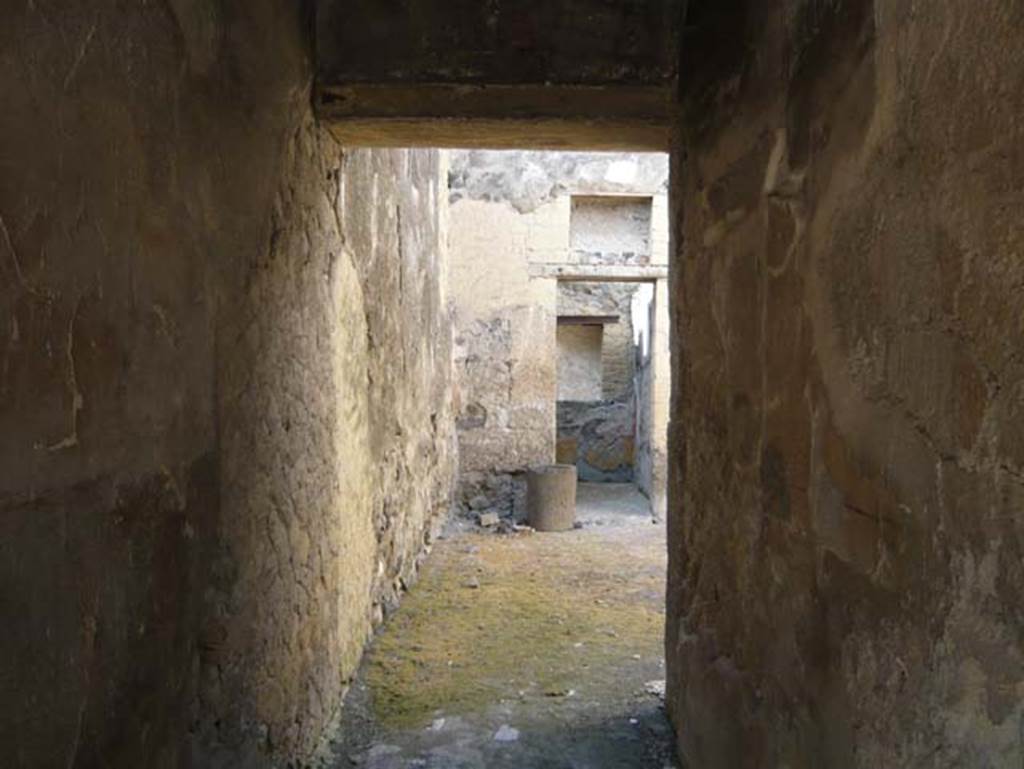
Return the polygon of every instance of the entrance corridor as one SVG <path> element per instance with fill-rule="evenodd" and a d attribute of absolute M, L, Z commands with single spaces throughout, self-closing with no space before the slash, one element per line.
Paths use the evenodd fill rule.
<path fill-rule="evenodd" d="M 662 692 L 664 681 L 663 639 L 666 548 L 664 523 L 651 517 L 646 499 L 629 484 L 580 484 L 578 496 L 578 528 L 568 533 L 535 533 L 527 529 L 492 534 L 462 522 L 454 522 L 425 565 L 420 578 L 370 648 L 342 713 L 345 737 L 334 744 L 334 767 L 488 769 L 531 767 L 538 769 L 675 768 L 671 729 L 663 711 Z"/>

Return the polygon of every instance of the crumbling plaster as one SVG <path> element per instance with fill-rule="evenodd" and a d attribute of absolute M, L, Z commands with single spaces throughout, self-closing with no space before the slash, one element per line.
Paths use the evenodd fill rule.
<path fill-rule="evenodd" d="M 692 46 L 686 50 L 673 222 L 680 251 L 673 272 L 674 375 L 668 633 L 668 702 L 684 758 L 697 767 L 1019 767 L 1024 750 L 1024 619 L 1020 599 L 1024 586 L 1024 402 L 1022 210 L 1024 203 L 1024 63 L 1022 8 L 999 0 L 952 0 L 923 8 L 900 1 L 691 3 Z"/>
<path fill-rule="evenodd" d="M 449 510 L 455 466 L 450 324 L 443 291 L 445 234 L 438 211 L 446 171 L 440 153 L 427 151 L 341 152 L 322 134 L 326 146 L 325 185 L 291 185 L 278 199 L 269 261 L 249 281 L 236 344 L 219 373 L 236 397 L 221 402 L 224 518 L 234 528 L 225 544 L 237 571 L 225 594 L 214 598 L 212 632 L 224 637 L 224 648 L 217 648 L 218 681 L 202 693 L 215 712 L 230 712 L 238 701 L 256 703 L 255 724 L 275 754 L 308 756 L 318 747 L 372 630 L 397 603 Z M 237 734 L 238 744 L 250 745 L 252 734 Z M 302 179 L 299 167 L 288 179 Z M 237 744 L 225 747 L 237 757 Z"/>
<path fill-rule="evenodd" d="M 0 85 L 6 114 L 0 128 L 0 613 L 6 622 L 0 645 L 0 740 L 9 766 L 270 766 L 310 757 L 334 715 L 373 622 L 409 580 L 450 495 L 454 466 L 450 339 L 444 283 L 443 164 L 436 152 L 343 152 L 311 115 L 310 8 L 286 2 L 52 3 L 40 0 L 10 8 L 0 32 Z"/>

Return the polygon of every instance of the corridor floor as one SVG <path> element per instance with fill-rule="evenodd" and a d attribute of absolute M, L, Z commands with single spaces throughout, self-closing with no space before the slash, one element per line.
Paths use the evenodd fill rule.
<path fill-rule="evenodd" d="M 664 594 L 666 559 L 665 526 L 651 518 L 645 498 L 628 485 L 580 484 L 578 506 L 579 529 L 563 534 L 518 533 L 502 535 L 455 525 L 437 545 L 416 584 L 374 642 L 344 706 L 342 736 L 334 745 L 333 767 L 375 769 L 582 769 L 675 767 L 671 731 L 662 707 Z"/>

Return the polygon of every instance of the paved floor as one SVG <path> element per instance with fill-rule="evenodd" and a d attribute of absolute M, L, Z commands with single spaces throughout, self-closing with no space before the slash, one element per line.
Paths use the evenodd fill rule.
<path fill-rule="evenodd" d="M 503 535 L 456 527 L 436 546 L 418 581 L 372 645 L 346 703 L 332 767 L 376 769 L 617 769 L 675 767 L 671 732 L 662 708 L 665 553 L 665 525 L 652 519 L 645 499 L 629 485 L 581 484 L 577 512 L 582 528 L 563 534 L 526 533 Z"/>

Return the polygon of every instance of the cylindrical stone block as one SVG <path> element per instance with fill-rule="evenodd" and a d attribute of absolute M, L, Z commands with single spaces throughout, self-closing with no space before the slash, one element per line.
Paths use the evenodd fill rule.
<path fill-rule="evenodd" d="M 540 532 L 553 532 L 570 530 L 574 527 L 576 508 L 577 469 L 575 465 L 561 464 L 554 464 L 529 469 L 527 476 L 527 515 L 530 526 Z"/>

